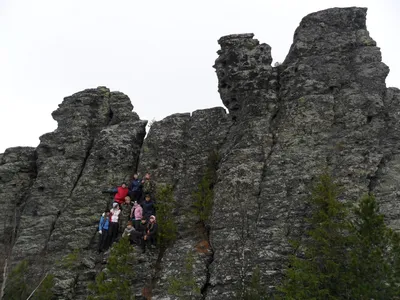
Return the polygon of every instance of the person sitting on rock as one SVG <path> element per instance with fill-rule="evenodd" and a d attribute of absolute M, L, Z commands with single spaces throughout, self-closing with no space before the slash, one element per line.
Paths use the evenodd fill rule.
<path fill-rule="evenodd" d="M 145 197 L 145 201 L 142 205 L 143 207 L 143 215 L 146 219 L 148 221 L 151 215 L 155 215 L 155 207 L 154 203 L 151 199 L 150 195 L 148 193 Z"/>
<path fill-rule="evenodd" d="M 146 173 L 144 178 L 142 181 L 143 191 L 144 195 L 149 194 L 154 201 L 155 198 L 155 194 L 156 188 L 154 183 L 151 179 L 151 177 L 150 173 Z"/>
<path fill-rule="evenodd" d="M 136 230 L 138 230 L 139 225 L 143 216 L 143 210 L 141 206 L 139 205 L 137 201 L 135 201 L 132 208 L 130 216 Z"/>
<path fill-rule="evenodd" d="M 133 240 L 133 244 L 140 246 L 143 244 L 143 238 L 146 233 L 147 227 L 147 223 L 145 218 L 142 218 L 140 221 L 138 226 L 135 231 L 131 233 L 132 238 Z"/>
<path fill-rule="evenodd" d="M 156 218 L 153 214 L 151 217 L 150 215 L 150 220 L 148 224 L 147 225 L 146 233 L 143 238 L 143 239 L 145 242 L 143 244 L 143 252 L 145 252 L 146 244 L 148 248 L 155 248 L 156 242 L 156 236 L 158 228 L 158 225 L 156 221 Z"/>
<path fill-rule="evenodd" d="M 135 230 L 131 221 L 129 221 L 128 220 L 127 225 L 122 235 L 123 238 L 127 236 L 129 239 L 132 245 L 135 238 L 134 234 Z"/>
<path fill-rule="evenodd" d="M 110 216 L 109 235 L 109 244 L 110 246 L 117 240 L 119 231 L 119 219 L 121 211 L 117 202 L 113 202 L 113 207 L 110 211 Z"/>
<path fill-rule="evenodd" d="M 100 219 L 100 221 L 98 227 L 99 236 L 98 251 L 99 253 L 103 251 L 103 250 L 107 250 L 108 246 L 108 232 L 109 226 L 110 212 L 107 210 L 105 210 Z"/>
<path fill-rule="evenodd" d="M 137 201 L 140 203 L 142 195 L 142 180 L 138 178 L 138 174 L 134 174 L 133 178 L 129 186 L 129 195 L 133 201 Z"/>

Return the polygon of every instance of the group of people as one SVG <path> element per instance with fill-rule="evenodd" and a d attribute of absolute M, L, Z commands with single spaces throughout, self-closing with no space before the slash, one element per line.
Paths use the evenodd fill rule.
<path fill-rule="evenodd" d="M 121 232 L 123 237 L 128 237 L 131 244 L 137 245 L 141 247 L 143 252 L 147 251 L 145 247 L 154 248 L 156 244 L 156 237 L 158 226 L 156 219 L 155 192 L 155 185 L 151 178 L 149 173 L 146 173 L 143 179 L 139 179 L 138 173 L 134 175 L 129 185 L 124 182 L 121 186 L 103 191 L 103 193 L 109 193 L 114 195 L 111 209 L 106 209 L 102 215 L 99 222 L 98 229 L 99 235 L 98 252 L 106 251 L 117 240 Z"/>

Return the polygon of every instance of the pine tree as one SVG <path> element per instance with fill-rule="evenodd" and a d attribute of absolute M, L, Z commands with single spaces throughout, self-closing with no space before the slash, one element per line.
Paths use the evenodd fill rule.
<path fill-rule="evenodd" d="M 250 281 L 243 292 L 243 294 L 239 293 L 240 297 L 239 299 L 248 300 L 266 300 L 267 298 L 265 289 L 261 282 L 261 273 L 259 267 L 257 266 L 253 271 L 253 273 Z"/>
<path fill-rule="evenodd" d="M 134 257 L 133 248 L 130 244 L 128 237 L 122 238 L 122 239 L 112 247 L 110 255 L 108 259 L 106 271 L 102 271 L 96 276 L 95 283 L 88 285 L 91 295 L 87 296 L 89 300 L 133 300 L 134 296 L 130 286 L 132 278 L 134 278 L 134 269 L 133 265 Z"/>
<path fill-rule="evenodd" d="M 28 260 L 23 260 L 15 266 L 12 270 L 9 275 L 6 283 L 5 292 L 3 298 L 5 300 L 14 300 L 27 299 L 31 295 L 30 300 L 48 300 L 53 299 L 54 295 L 52 291 L 54 284 L 54 276 L 51 274 L 46 274 L 42 281 L 36 286 L 32 288 L 32 282 L 28 283 L 29 265 Z"/>
<path fill-rule="evenodd" d="M 196 190 L 193 194 L 195 200 L 193 204 L 193 212 L 196 217 L 198 217 L 199 221 L 203 223 L 207 222 L 211 214 L 213 205 L 213 195 L 214 197 L 213 191 L 210 187 L 210 181 L 207 176 L 203 176 L 203 177 Z"/>
<path fill-rule="evenodd" d="M 156 208 L 158 228 L 157 238 L 157 242 L 161 248 L 165 248 L 172 242 L 176 239 L 177 227 L 174 214 L 173 214 L 176 206 L 176 202 L 173 196 L 173 187 L 170 185 L 166 185 L 157 187 L 157 195 L 156 197 L 157 201 Z"/>
<path fill-rule="evenodd" d="M 290 258 L 290 267 L 287 271 L 286 275 L 286 279 L 283 284 L 278 290 L 285 296 L 281 299 L 341 299 L 341 292 L 348 289 L 346 266 L 348 265 L 349 257 L 347 249 L 351 246 L 352 238 L 348 233 L 351 227 L 348 221 L 348 209 L 345 204 L 337 200 L 339 193 L 339 189 L 330 176 L 325 174 L 320 177 L 319 183 L 314 188 L 310 202 L 312 210 L 312 217 L 306 220 L 310 227 L 303 242 L 294 243 L 294 247 L 301 251 Z"/>
<path fill-rule="evenodd" d="M 400 299 L 400 236 L 385 225 L 383 215 L 379 214 L 379 209 L 375 199 L 372 195 L 366 196 L 361 199 L 357 208 L 351 212 L 348 206 L 337 200 L 338 194 L 338 187 L 328 175 L 323 175 L 315 188 L 311 198 L 312 216 L 307 221 L 310 228 L 304 240 L 293 244 L 298 253 L 290 258 L 290 266 L 286 272 L 286 278 L 278 289 L 281 293 L 282 299 L 353 299 L 357 300 L 372 299 Z"/>
<path fill-rule="evenodd" d="M 181 273 L 176 276 L 169 278 L 169 282 L 168 293 L 175 296 L 179 297 L 179 299 L 192 299 L 196 296 L 201 296 L 201 291 L 200 287 L 196 281 L 194 275 L 194 268 L 193 266 L 195 262 L 194 255 L 189 251 L 186 256 L 185 263 L 185 267 Z"/>
<path fill-rule="evenodd" d="M 217 171 L 220 159 L 220 156 L 218 152 L 214 150 L 209 154 L 207 159 L 207 163 L 203 177 L 198 185 L 196 190 L 193 194 L 194 201 L 193 206 L 193 213 L 199 220 L 204 225 L 208 221 L 210 217 L 212 212 L 213 202 L 214 195 L 213 188 L 217 180 Z"/>
<path fill-rule="evenodd" d="M 395 297 L 400 297 L 400 251 L 399 235 L 385 225 L 383 215 L 379 213 L 379 209 L 374 196 L 369 195 L 362 198 L 359 205 L 355 210 L 355 218 L 353 222 L 353 231 L 355 235 L 356 242 L 351 251 L 351 263 L 350 267 L 351 275 L 351 299 L 398 299 Z"/>
<path fill-rule="evenodd" d="M 8 276 L 5 288 L 3 299 L 11 300 L 15 300 L 26 299 L 29 294 L 29 288 L 27 284 L 27 278 L 26 278 L 28 270 L 28 265 L 29 265 L 27 260 L 23 260 L 14 267 Z"/>

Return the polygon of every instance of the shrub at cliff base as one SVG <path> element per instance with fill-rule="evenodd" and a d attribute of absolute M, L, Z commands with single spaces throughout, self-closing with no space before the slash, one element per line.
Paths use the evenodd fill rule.
<path fill-rule="evenodd" d="M 201 294 L 201 287 L 197 284 L 193 273 L 194 269 L 193 265 L 195 261 L 194 256 L 192 252 L 188 252 L 186 256 L 185 263 L 185 267 L 183 271 L 176 276 L 169 278 L 169 282 L 168 293 L 175 296 L 179 297 L 179 299 L 193 299 L 193 297 L 199 297 Z"/>
<path fill-rule="evenodd" d="M 351 209 L 348 205 L 338 201 L 339 191 L 338 187 L 329 175 L 322 175 L 314 189 L 310 200 L 312 215 L 307 221 L 309 229 L 306 233 L 306 237 L 299 241 L 293 243 L 295 254 L 290 259 L 290 264 L 287 270 L 285 279 L 278 289 L 281 293 L 280 297 L 287 300 L 310 299 L 400 299 L 400 250 L 399 236 L 384 224 L 384 218 L 378 211 L 378 207 L 374 197 L 371 195 L 363 197 L 356 208 Z"/>
<path fill-rule="evenodd" d="M 19 263 L 13 268 L 8 276 L 3 298 L 1 299 L 8 300 L 15 300 L 26 299 L 30 296 L 29 300 L 49 300 L 54 299 L 54 295 L 52 291 L 54 284 L 54 276 L 50 274 L 46 274 L 37 286 L 33 286 L 30 284 L 28 284 L 29 264 L 27 260 L 24 260 Z"/>
<path fill-rule="evenodd" d="M 128 236 L 113 245 L 107 264 L 106 270 L 101 272 L 96 276 L 95 283 L 90 284 L 89 287 L 90 294 L 87 299 L 90 300 L 132 300 L 135 298 L 131 287 L 131 279 L 135 276 L 133 263 L 134 261 L 134 250 L 129 241 Z"/>
<path fill-rule="evenodd" d="M 265 300 L 269 299 L 266 295 L 266 289 L 263 285 L 261 281 L 261 273 L 259 268 L 258 266 L 253 270 L 252 274 L 251 281 L 247 283 L 247 284 L 244 290 L 239 289 L 239 290 L 236 294 L 236 299 L 239 300 L 239 299 L 244 300 Z"/>

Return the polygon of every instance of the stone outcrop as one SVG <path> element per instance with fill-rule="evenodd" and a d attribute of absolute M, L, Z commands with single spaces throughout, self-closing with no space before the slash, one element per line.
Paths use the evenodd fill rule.
<path fill-rule="evenodd" d="M 161 272 L 155 275 L 153 279 L 156 283 L 152 299 L 165 299 L 167 293 L 169 281 L 184 272 L 185 267 L 184 260 L 189 255 L 193 255 L 196 273 L 196 281 L 200 289 L 206 289 L 208 277 L 208 266 L 212 259 L 213 251 L 209 244 L 208 237 L 203 228 L 199 227 L 198 220 L 192 212 L 194 199 L 192 195 L 205 172 L 209 155 L 215 151 L 218 152 L 225 142 L 232 123 L 229 117 L 223 108 L 208 109 L 195 111 L 191 114 L 179 114 L 173 115 L 153 124 L 143 146 L 142 152 L 140 157 L 139 172 L 143 174 L 147 171 L 151 173 L 157 185 L 168 184 L 173 186 L 177 207 L 174 213 L 178 227 L 178 240 L 174 246 L 159 254 Z M 201 294 L 197 296 L 192 294 L 191 299 L 201 299 Z"/>
<path fill-rule="evenodd" d="M 85 280 L 93 280 L 95 273 L 93 251 L 85 251 L 95 245 L 96 225 L 101 214 L 107 206 L 110 199 L 100 193 L 103 188 L 115 186 L 126 180 L 136 168 L 142 142 L 145 135 L 146 122 L 139 120 L 138 115 L 132 112 L 132 105 L 128 97 L 118 92 L 111 92 L 106 88 L 86 90 L 65 98 L 63 102 L 53 114 L 53 118 L 58 122 L 58 128 L 53 132 L 42 136 L 36 151 L 36 177 L 28 193 L 19 223 L 14 229 L 18 231 L 16 242 L 12 249 L 13 263 L 26 259 L 31 262 L 30 270 L 32 281 L 37 281 L 50 269 L 56 276 L 56 295 L 76 299 L 75 293 L 79 293 L 79 286 L 83 285 L 82 295 L 86 290 Z M 65 255 L 74 251 L 79 251 L 81 259 L 89 262 L 73 270 L 65 270 L 59 263 Z M 3 157 L 5 163 L 8 156 L 7 150 Z M 21 170 L 18 174 L 22 178 Z"/>
<path fill-rule="evenodd" d="M 7 264 L 5 275 L 17 261 L 28 258 L 32 263 L 29 271 L 35 283 L 48 271 L 56 275 L 55 291 L 59 299 L 85 299 L 87 285 L 101 268 L 101 256 L 96 254 L 96 223 L 101 213 L 109 204 L 110 199 L 99 192 L 102 188 L 119 184 L 137 171 L 141 174 L 150 172 L 157 185 L 172 185 L 177 206 L 173 213 L 178 227 L 177 240 L 173 245 L 153 256 L 138 254 L 135 268 L 137 276 L 132 287 L 137 297 L 152 295 L 151 299 L 180 299 L 168 292 L 170 280 L 185 272 L 185 257 L 192 256 L 193 278 L 199 290 L 182 292 L 192 299 L 233 299 L 243 292 L 256 266 L 260 269 L 262 282 L 269 294 L 273 294 L 277 283 L 281 280 L 290 251 L 289 240 L 302 235 L 307 208 L 305 204 L 314 177 L 328 169 L 343 187 L 343 200 L 354 201 L 367 192 L 375 193 L 390 227 L 400 230 L 399 185 L 400 159 L 400 90 L 386 87 L 385 82 L 389 69 L 381 60 L 380 50 L 366 29 L 366 8 L 330 8 L 308 15 L 300 22 L 285 62 L 272 68 L 271 47 L 254 39 L 252 33 L 224 36 L 218 41 L 221 47 L 214 65 L 219 82 L 218 89 L 228 113 L 222 108 L 206 109 L 184 114 L 175 114 L 153 123 L 145 140 L 145 122 L 139 119 L 126 95 L 102 87 L 81 92 L 67 98 L 52 115 L 58 123 L 57 131 L 42 136 L 39 148 L 13 148 L 0 155 L 0 202 L 7 212 L 7 226 L 0 230 L 2 247 L 7 250 L 0 258 L 0 268 Z M 217 180 L 213 186 L 214 203 L 209 222 L 201 223 L 193 213 L 193 194 L 205 173 L 210 153 L 216 153 L 219 158 L 216 170 Z M 73 251 L 78 251 L 80 264 L 74 268 L 67 269 L 57 262 Z"/>
<path fill-rule="evenodd" d="M 3 270 L 7 269 L 13 245 L 14 245 L 21 215 L 26 203 L 28 193 L 31 186 L 36 177 L 36 163 L 35 149 L 28 147 L 19 147 L 15 148 L 8 148 L 0 158 L 0 206 L 3 212 L 3 215 L 0 233 L 0 269 L 4 274 Z M 0 278 L 0 287 L 3 283 L 3 275 Z"/>

